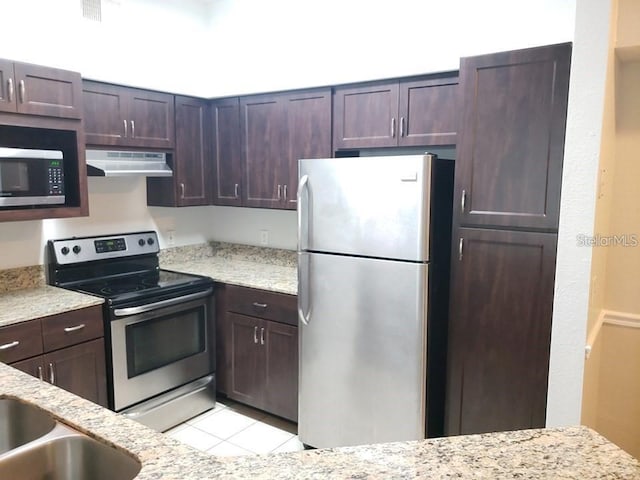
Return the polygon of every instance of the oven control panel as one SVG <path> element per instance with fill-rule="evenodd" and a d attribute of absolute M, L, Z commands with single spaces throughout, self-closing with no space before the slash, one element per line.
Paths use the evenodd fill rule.
<path fill-rule="evenodd" d="M 111 258 L 117 258 L 148 254 L 158 254 L 159 248 L 157 233 L 152 231 L 147 231 L 109 236 L 89 237 L 78 237 L 49 241 L 49 253 L 54 255 L 55 263 L 63 265 L 93 261 Z"/>

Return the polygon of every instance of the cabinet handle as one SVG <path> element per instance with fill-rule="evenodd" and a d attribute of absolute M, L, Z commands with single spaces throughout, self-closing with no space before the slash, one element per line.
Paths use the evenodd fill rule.
<path fill-rule="evenodd" d="M 55 385 L 55 373 L 53 363 L 49 363 L 49 380 L 52 385 Z"/>
<path fill-rule="evenodd" d="M 280 183 L 277 187 L 277 199 L 280 200 L 281 200 L 282 185 L 281 187 Z"/>
<path fill-rule="evenodd" d="M 85 328 L 85 324 L 80 324 L 72 327 L 68 327 L 64 328 L 64 332 L 67 333 L 69 333 L 81 330 Z"/>
<path fill-rule="evenodd" d="M 401 117 L 400 118 L 400 137 L 404 137 L 404 130 L 405 120 L 403 116 Z"/>
<path fill-rule="evenodd" d="M 10 77 L 7 81 L 8 95 L 8 101 L 11 102 L 13 101 L 14 89 L 13 79 L 11 78 Z"/>
<path fill-rule="evenodd" d="M 464 240 L 462 236 L 459 240 L 459 249 L 458 253 L 459 261 L 462 261 L 463 257 L 463 250 Z"/>
<path fill-rule="evenodd" d="M 265 343 L 264 334 L 264 328 L 265 327 L 261 328 L 260 343 L 262 345 L 266 344 Z"/>
<path fill-rule="evenodd" d="M 14 341 L 9 343 L 1 345 L 0 346 L 0 351 L 6 350 L 17 347 L 20 343 L 19 341 Z"/>
<path fill-rule="evenodd" d="M 184 199 L 185 197 L 185 187 L 184 183 L 180 183 L 181 193 L 181 198 Z"/>
<path fill-rule="evenodd" d="M 19 85 L 19 90 L 20 102 L 23 103 L 25 102 L 26 91 L 25 84 L 24 80 L 20 80 Z"/>
<path fill-rule="evenodd" d="M 37 369 L 37 375 L 40 381 L 44 381 L 43 370 L 42 366 L 38 366 Z"/>
<path fill-rule="evenodd" d="M 461 212 L 463 213 L 465 212 L 466 202 L 466 195 L 467 197 L 466 190 L 464 189 L 462 190 L 461 199 Z"/>
<path fill-rule="evenodd" d="M 287 191 L 287 186 L 285 183 L 284 188 L 284 199 L 286 200 L 288 196 Z"/>
<path fill-rule="evenodd" d="M 124 121 L 123 119 L 124 127 L 124 137 L 127 138 L 128 136 L 128 124 L 126 118 Z"/>
<path fill-rule="evenodd" d="M 266 309 L 268 305 L 268 304 L 265 303 L 253 302 L 252 305 L 257 308 L 262 309 Z"/>
<path fill-rule="evenodd" d="M 234 186 L 234 197 L 237 198 L 238 198 L 239 194 L 239 184 L 236 183 Z"/>
<path fill-rule="evenodd" d="M 131 122 L 131 137 L 134 138 L 135 138 L 135 123 L 132 119 Z"/>
<path fill-rule="evenodd" d="M 396 128 L 396 121 L 395 117 L 392 117 L 391 122 L 391 137 L 394 138 L 395 138 L 396 132 L 395 134 Z"/>
<path fill-rule="evenodd" d="M 257 344 L 258 342 L 257 333 L 258 327 L 256 326 L 254 326 L 254 343 Z"/>

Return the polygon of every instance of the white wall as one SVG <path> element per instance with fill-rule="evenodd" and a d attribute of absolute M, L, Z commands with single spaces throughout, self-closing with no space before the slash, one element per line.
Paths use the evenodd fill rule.
<path fill-rule="evenodd" d="M 609 35 L 611 0 L 577 0 L 576 27 L 572 60 L 564 160 L 556 275 L 547 411 L 547 426 L 579 424 L 580 420 L 584 358 L 589 301 L 589 290 L 592 253 L 591 248 L 577 245 L 577 236 L 581 234 L 590 236 L 594 233 L 595 199 L 603 117 Z"/>
<path fill-rule="evenodd" d="M 200 0 L 102 0 L 102 23 L 82 18 L 81 0 L 3 0 L 1 5 L 2 28 L 0 32 L 1 57 L 79 71 L 87 78 L 194 95 L 208 95 L 208 80 L 202 72 L 210 58 L 207 52 L 208 4 Z"/>
<path fill-rule="evenodd" d="M 256 245 L 260 245 L 260 231 L 268 231 L 268 246 L 277 248 L 296 249 L 296 212 L 222 207 L 159 208 L 146 206 L 146 184 L 144 178 L 124 177 L 115 178 L 89 177 L 88 187 L 90 216 L 66 219 L 50 219 L 38 221 L 10 222 L 0 222 L 0 243 L 2 250 L 0 257 L 0 269 L 40 264 L 44 262 L 44 247 L 47 240 L 75 236 L 110 234 L 144 230 L 156 230 L 160 237 L 160 247 L 168 247 L 168 230 L 174 230 L 174 245 L 189 245 L 214 240 Z"/>
<path fill-rule="evenodd" d="M 487 0 L 480 2 L 472 0 L 396 0 L 392 2 L 361 0 L 325 0 L 321 2 L 304 2 L 297 0 L 215 0 L 212 5 L 210 52 L 215 61 L 210 79 L 211 94 L 216 96 L 333 84 L 459 69 L 459 57 L 569 41 L 573 38 L 575 0 Z"/>
<path fill-rule="evenodd" d="M 81 0 L 17 0 L 1 2 L 1 14 L 4 21 L 0 33 L 1 57 L 80 71 L 87 78 L 207 97 L 260 92 L 457 69 L 462 56 L 568 41 L 572 38 L 575 0 L 487 0 L 483 2 L 472 0 L 398 0 L 391 2 L 356 0 L 328 0 L 312 2 L 291 0 L 102 0 L 102 23 L 84 19 L 81 15 Z"/>

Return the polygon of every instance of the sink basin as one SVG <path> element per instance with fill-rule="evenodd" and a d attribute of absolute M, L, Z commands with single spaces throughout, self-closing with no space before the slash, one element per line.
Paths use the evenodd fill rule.
<path fill-rule="evenodd" d="M 38 408 L 14 399 L 2 398 L 0 401 L 0 455 L 8 451 L 30 442 L 49 433 L 55 427 L 56 423 L 52 416 L 46 412 Z"/>
<path fill-rule="evenodd" d="M 0 478 L 32 480 L 40 479 L 55 480 L 83 480 L 129 480 L 134 478 L 141 469 L 141 464 L 130 455 L 80 434 L 70 434 L 70 435 L 54 438 L 41 442 L 36 442 L 31 446 L 9 454 L 0 460 Z"/>

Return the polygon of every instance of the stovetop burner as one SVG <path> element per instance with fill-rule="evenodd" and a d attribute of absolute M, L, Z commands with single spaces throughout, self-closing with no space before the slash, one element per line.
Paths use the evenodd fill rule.
<path fill-rule="evenodd" d="M 120 276 L 113 278 L 92 280 L 87 282 L 74 285 L 74 289 L 95 295 L 110 299 L 117 299 L 124 296 L 129 297 L 138 294 L 157 293 L 163 289 L 185 287 L 193 284 L 202 283 L 202 277 L 161 269 L 153 271 Z"/>

